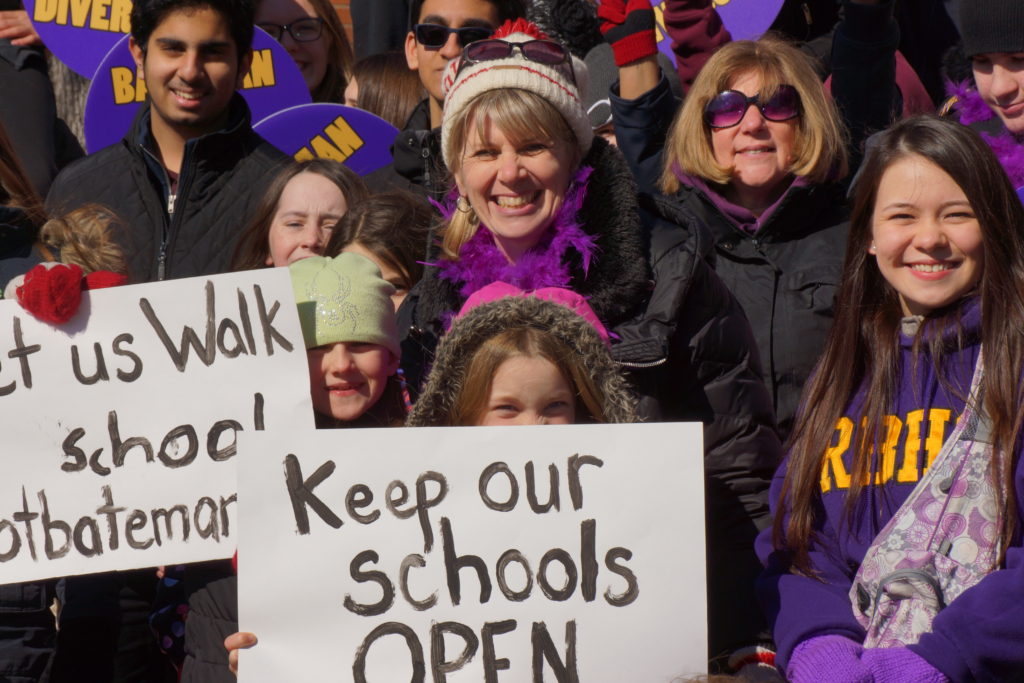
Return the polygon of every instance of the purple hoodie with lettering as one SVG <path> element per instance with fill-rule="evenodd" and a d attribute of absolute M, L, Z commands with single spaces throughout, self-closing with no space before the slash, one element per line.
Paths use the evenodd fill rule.
<path fill-rule="evenodd" d="M 778 650 L 776 665 L 786 672 L 795 648 L 818 636 L 839 635 L 861 644 L 866 633 L 855 618 L 848 595 L 854 577 L 868 547 L 910 493 L 946 440 L 962 412 L 980 350 L 981 311 L 977 299 L 968 300 L 961 308 L 962 337 L 948 330 L 945 339 L 946 351 L 940 374 L 936 372 L 926 346 L 915 355 L 911 336 L 901 336 L 901 375 L 883 443 L 893 444 L 894 457 L 882 458 L 871 485 L 864 486 L 850 525 L 843 509 L 849 485 L 856 420 L 865 396 L 859 391 L 840 420 L 826 457 L 821 480 L 821 505 L 810 556 L 821 580 L 791 573 L 782 553 L 773 550 L 770 528 L 757 539 L 757 551 L 766 568 L 758 583 L 758 593 L 773 630 Z M 1012 547 L 1007 550 L 1005 567 L 990 574 L 940 612 L 928 633 L 908 649 L 953 681 L 1009 681 L 1024 677 L 1024 552 L 1019 534 Z M 1024 468 L 1017 467 L 1015 479 L 1018 519 L 1024 518 Z M 778 515 L 779 497 L 787 462 L 782 463 L 771 487 L 772 512 Z M 845 681 L 842 666 L 836 666 L 834 681 Z"/>

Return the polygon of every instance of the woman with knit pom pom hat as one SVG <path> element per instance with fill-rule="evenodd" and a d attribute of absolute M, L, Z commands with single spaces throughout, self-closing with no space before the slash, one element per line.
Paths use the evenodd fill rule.
<path fill-rule="evenodd" d="M 447 325 L 469 296 L 493 282 L 502 281 L 526 291 L 552 287 L 568 288 L 582 296 L 613 337 L 612 356 L 626 371 L 638 398 L 641 419 L 703 421 L 705 428 L 708 523 L 710 573 L 710 613 L 728 617 L 711 623 L 711 648 L 714 654 L 756 642 L 763 627 L 751 587 L 760 568 L 752 548 L 756 530 L 768 525 L 767 486 L 781 452 L 749 327 L 732 296 L 705 263 L 710 244 L 702 229 L 683 214 L 638 192 L 623 157 L 602 139 L 595 139 L 583 103 L 588 83 L 585 65 L 526 21 L 504 24 L 491 39 L 470 43 L 446 70 L 442 152 L 455 180 L 445 210 L 447 221 L 423 278 L 399 309 L 403 367 L 412 388 L 418 387 Z"/>

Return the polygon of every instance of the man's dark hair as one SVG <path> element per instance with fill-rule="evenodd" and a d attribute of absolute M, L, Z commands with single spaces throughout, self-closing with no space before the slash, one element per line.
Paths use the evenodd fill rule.
<path fill-rule="evenodd" d="M 499 16 L 499 23 L 526 17 L 527 5 L 526 0 L 485 0 L 497 8 Z M 410 3 L 409 26 L 411 31 L 412 26 L 420 22 L 422 7 L 426 0 L 412 0 Z"/>
<path fill-rule="evenodd" d="M 255 14 L 255 5 L 253 0 L 134 0 L 130 16 L 132 36 L 145 55 L 148 48 L 148 41 L 152 33 L 171 12 L 198 10 L 208 8 L 217 12 L 227 21 L 231 35 L 235 43 L 239 61 L 251 50 L 254 32 Z"/>

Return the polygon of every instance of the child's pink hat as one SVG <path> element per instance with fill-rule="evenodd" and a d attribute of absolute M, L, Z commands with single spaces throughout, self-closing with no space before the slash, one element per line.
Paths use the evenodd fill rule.
<path fill-rule="evenodd" d="M 460 318 L 473 309 L 483 304 L 509 297 L 534 297 L 556 303 L 573 311 L 589 323 L 597 332 L 606 345 L 610 346 L 609 333 L 589 305 L 584 297 L 568 289 L 562 288 L 550 287 L 527 291 L 508 283 L 498 281 L 490 284 L 476 291 L 468 297 L 455 318 Z"/>

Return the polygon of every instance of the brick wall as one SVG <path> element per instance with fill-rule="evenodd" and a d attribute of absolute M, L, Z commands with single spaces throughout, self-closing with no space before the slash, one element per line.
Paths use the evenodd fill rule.
<path fill-rule="evenodd" d="M 353 32 L 352 31 L 351 19 L 348 0 L 333 0 L 332 4 L 333 4 L 347 32 L 350 42 L 352 41 Z"/>

